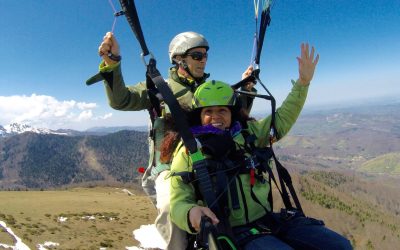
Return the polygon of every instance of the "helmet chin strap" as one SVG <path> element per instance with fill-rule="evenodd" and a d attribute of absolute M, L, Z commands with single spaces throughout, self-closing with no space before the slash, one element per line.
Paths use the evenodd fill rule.
<path fill-rule="evenodd" d="M 196 84 L 196 86 L 200 84 L 201 84 L 202 80 L 203 82 L 204 76 L 200 77 L 194 77 L 189 68 L 187 64 L 183 59 L 181 60 L 173 59 L 177 64 L 178 66 L 183 68 L 195 82 Z M 209 74 L 205 74 L 206 76 Z"/>

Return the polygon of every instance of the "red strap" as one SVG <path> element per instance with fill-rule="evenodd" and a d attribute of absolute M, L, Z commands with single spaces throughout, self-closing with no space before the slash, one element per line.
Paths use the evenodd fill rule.
<path fill-rule="evenodd" d="M 251 186 L 254 186 L 255 182 L 255 176 L 254 178 L 255 172 L 254 168 L 251 168 L 250 171 L 250 182 Z"/>

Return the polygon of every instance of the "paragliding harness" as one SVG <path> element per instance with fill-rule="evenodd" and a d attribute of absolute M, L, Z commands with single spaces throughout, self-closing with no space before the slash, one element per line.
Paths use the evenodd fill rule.
<path fill-rule="evenodd" d="M 300 203 L 293 187 L 289 173 L 278 161 L 272 149 L 272 140 L 269 148 L 259 149 L 254 146 L 254 138 L 250 135 L 245 136 L 248 150 L 253 152 L 252 156 L 242 165 L 251 166 L 244 171 L 249 171 L 250 175 L 262 181 L 260 173 L 267 170 L 269 177 L 269 182 L 273 181 L 278 188 L 277 182 L 268 164 L 271 157 L 275 160 L 276 169 L 281 187 L 280 192 L 286 209 L 282 209 L 280 218 L 276 218 L 271 211 L 266 211 L 266 219 L 269 223 L 261 225 L 255 225 L 247 232 L 235 235 L 240 242 L 234 240 L 232 228 L 229 224 L 229 214 L 225 206 L 221 206 L 221 196 L 226 200 L 226 188 L 217 194 L 210 175 L 215 163 L 205 158 L 199 140 L 196 140 L 190 130 L 186 116 L 172 92 L 156 67 L 156 61 L 148 49 L 145 42 L 136 10 L 133 0 L 119 0 L 122 8 L 115 16 L 125 15 L 142 49 L 141 57 L 146 67 L 146 83 L 148 94 L 152 107 L 149 111 L 152 121 L 161 115 L 160 103 L 164 101 L 169 107 L 176 126 L 191 159 L 193 172 L 187 174 L 187 181 L 196 180 L 197 189 L 199 194 L 211 210 L 216 214 L 220 221 L 215 227 L 205 216 L 201 222 L 201 231 L 196 237 L 194 244 L 188 246 L 197 249 L 240 249 L 239 242 L 241 246 L 250 239 L 252 235 L 259 235 L 267 233 L 279 234 L 285 221 L 287 221 L 296 216 L 304 216 Z M 249 81 L 256 81 L 262 85 L 269 95 L 259 95 L 248 92 L 235 90 L 236 92 L 254 97 L 260 97 L 271 101 L 272 113 L 271 128 L 272 136 L 276 136 L 275 119 L 275 100 L 259 79 L 259 70 L 258 66 L 265 30 L 270 21 L 270 4 L 263 9 L 259 36 L 256 35 L 257 45 L 257 53 L 255 58 L 256 68 L 250 76 L 232 86 L 236 90 Z M 216 171 L 218 181 L 224 179 L 230 191 L 233 204 L 233 208 L 238 208 L 239 204 L 233 183 L 239 172 L 234 172 L 229 176 L 223 173 L 228 171 Z M 232 167 L 232 171 L 236 169 L 234 165 L 226 164 L 228 160 L 224 165 Z M 150 54 L 148 64 L 143 58 Z M 295 207 L 291 204 L 289 193 L 294 201 Z M 272 209 L 272 196 L 270 192 L 269 199 Z M 256 202 L 262 205 L 260 201 Z"/>

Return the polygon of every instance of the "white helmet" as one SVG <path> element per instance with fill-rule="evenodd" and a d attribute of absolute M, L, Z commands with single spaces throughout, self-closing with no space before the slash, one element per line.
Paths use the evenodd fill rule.
<path fill-rule="evenodd" d="M 173 63 L 173 58 L 178 55 L 183 55 L 189 50 L 193 48 L 202 47 L 206 48 L 207 51 L 209 48 L 209 46 L 207 41 L 204 37 L 204 36 L 198 33 L 189 31 L 191 32 L 184 32 L 179 34 L 174 37 L 170 43 L 169 48 L 169 54 L 170 62 Z"/>

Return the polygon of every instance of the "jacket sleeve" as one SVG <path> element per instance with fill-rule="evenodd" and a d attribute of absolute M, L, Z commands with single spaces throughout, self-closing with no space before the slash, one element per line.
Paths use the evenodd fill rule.
<path fill-rule="evenodd" d="M 190 184 L 184 183 L 181 177 L 173 174 L 185 171 L 192 172 L 188 156 L 187 156 L 185 147 L 180 147 L 178 151 L 175 155 L 172 162 L 171 169 L 170 208 L 170 212 L 171 220 L 180 228 L 185 231 L 193 234 L 196 233 L 191 230 L 189 226 L 188 214 L 190 209 L 195 206 L 197 206 L 194 187 Z"/>
<path fill-rule="evenodd" d="M 133 86 L 126 87 L 123 78 L 121 71 L 121 66 L 120 62 L 111 66 L 105 66 L 103 61 L 99 66 L 99 72 L 86 81 L 86 85 L 90 85 L 102 80 L 104 81 L 105 90 L 108 98 L 109 104 L 112 108 L 119 110 L 130 111 L 135 111 L 147 109 L 151 106 L 150 101 L 147 95 L 147 90 L 145 82 L 141 82 Z"/>
<path fill-rule="evenodd" d="M 292 127 L 296 121 L 304 105 L 307 96 L 308 90 L 308 86 L 302 86 L 296 82 L 292 81 L 293 86 L 290 92 L 280 107 L 276 110 L 275 119 L 275 123 L 277 131 L 277 138 L 278 140 L 285 136 L 289 131 Z M 269 141 L 269 131 L 271 120 L 271 116 L 266 117 L 266 118 L 252 122 L 249 122 L 249 127 L 258 138 L 258 146 L 262 147 L 268 145 Z"/>

